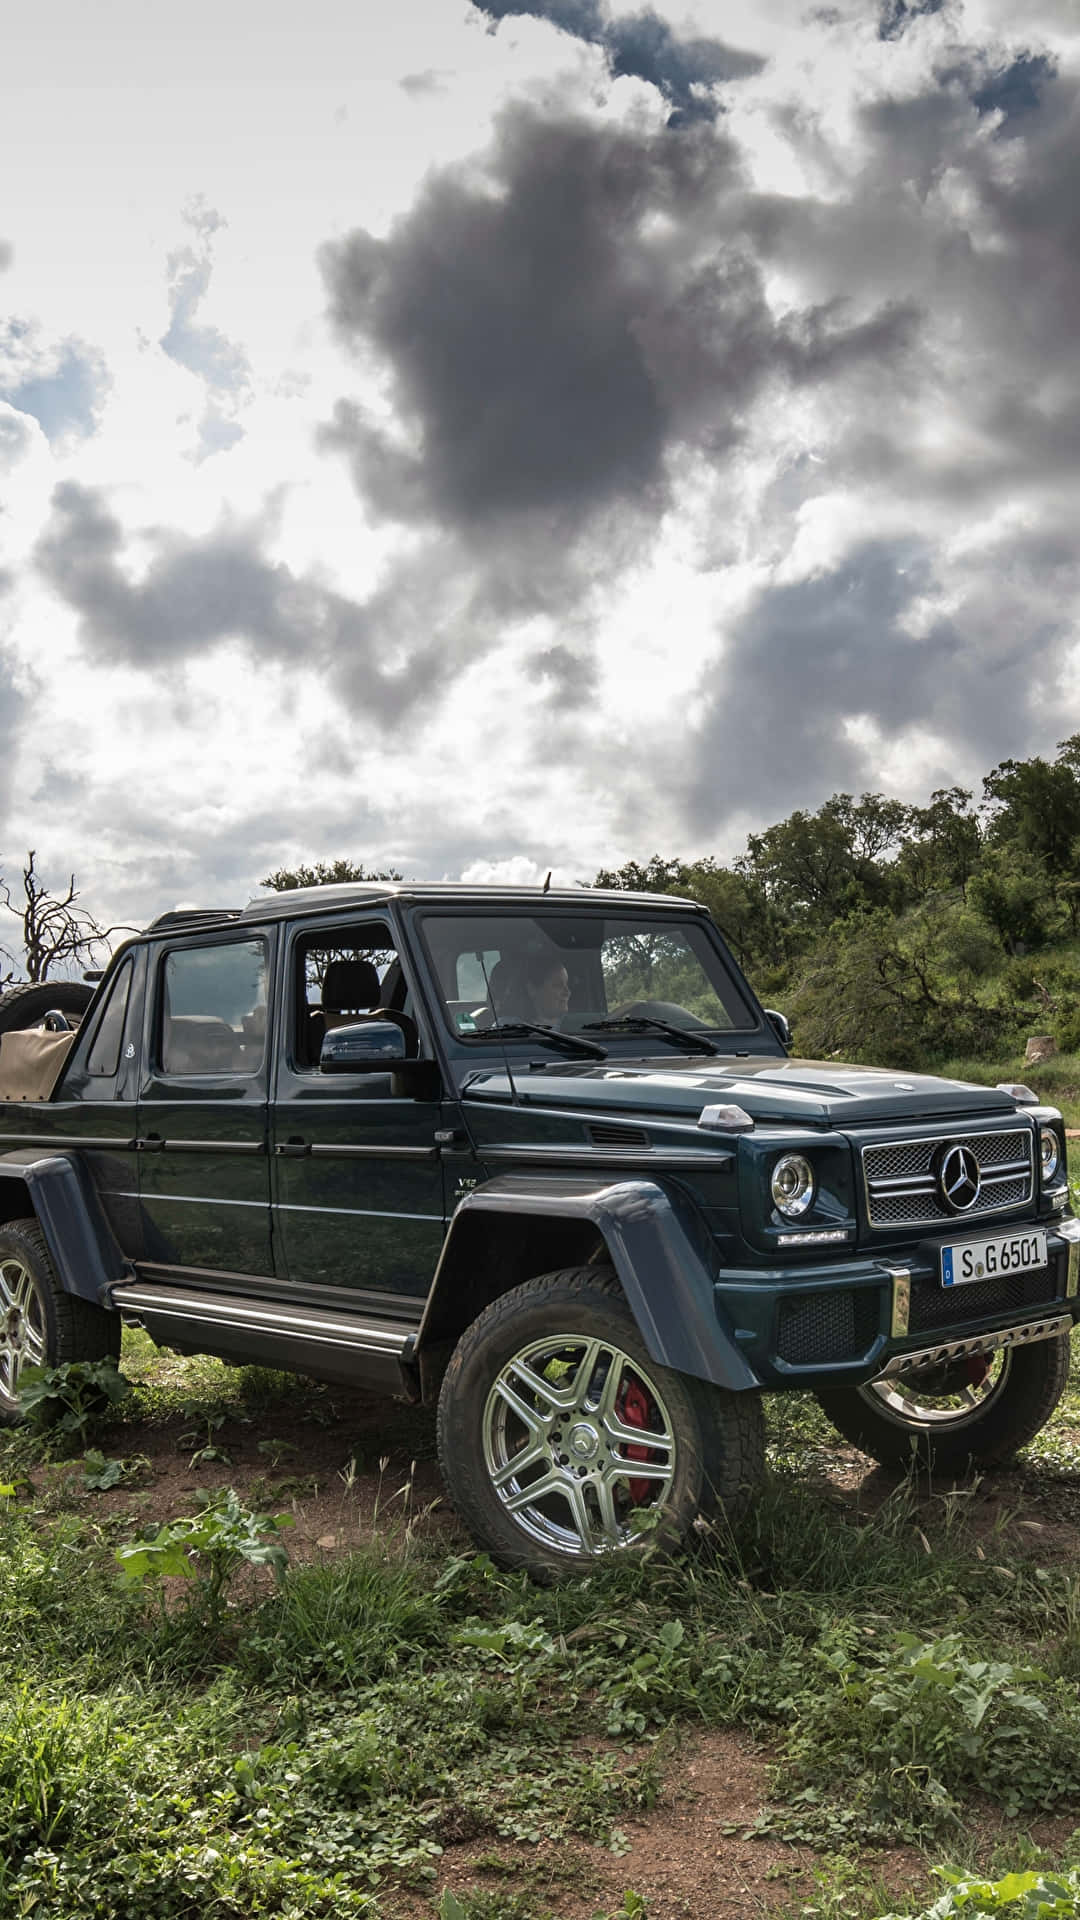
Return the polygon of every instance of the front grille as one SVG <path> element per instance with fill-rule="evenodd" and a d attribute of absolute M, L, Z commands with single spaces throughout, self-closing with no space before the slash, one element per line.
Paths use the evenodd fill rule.
<path fill-rule="evenodd" d="M 777 1349 L 780 1358 L 790 1364 L 805 1365 L 855 1359 L 868 1349 L 879 1330 L 879 1297 L 876 1290 L 863 1288 L 856 1290 L 834 1289 L 783 1300 L 780 1304 Z"/>
<path fill-rule="evenodd" d="M 863 1147 L 862 1154 L 869 1223 L 874 1227 L 927 1225 L 942 1222 L 965 1222 L 1028 1204 L 1032 1199 L 1034 1172 L 1032 1130 L 1016 1128 L 982 1133 L 964 1133 Z M 942 1149 L 955 1144 L 972 1149 L 979 1163 L 982 1188 L 974 1205 L 957 1215 L 944 1204 L 934 1172 L 935 1158 Z"/>
<path fill-rule="evenodd" d="M 1029 1308 L 1051 1303 L 1060 1296 L 1060 1285 L 1052 1267 L 946 1288 L 933 1281 L 913 1279 L 910 1300 L 909 1332 L 913 1334 L 946 1326 L 959 1326 L 991 1317 L 1005 1317 Z"/>

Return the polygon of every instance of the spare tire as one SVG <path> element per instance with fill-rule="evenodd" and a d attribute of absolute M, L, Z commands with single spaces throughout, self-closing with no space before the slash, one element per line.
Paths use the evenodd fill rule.
<path fill-rule="evenodd" d="M 0 1033 L 38 1026 L 49 1012 L 56 1011 L 80 1020 L 94 995 L 95 989 L 87 984 L 68 981 L 58 981 L 17 985 L 6 990 L 0 997 Z"/>

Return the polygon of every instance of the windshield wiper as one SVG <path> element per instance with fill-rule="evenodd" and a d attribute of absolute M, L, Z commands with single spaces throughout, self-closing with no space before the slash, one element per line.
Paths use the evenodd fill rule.
<path fill-rule="evenodd" d="M 486 1030 L 488 1034 L 508 1038 L 523 1038 L 534 1035 L 556 1049 L 573 1056 L 603 1059 L 608 1057 L 606 1049 L 599 1045 L 541 1024 L 516 1020 L 511 1022 L 499 1021 Z"/>
<path fill-rule="evenodd" d="M 675 1042 L 686 1052 L 716 1056 L 721 1050 L 697 1030 L 686 1030 L 666 1021 L 647 1016 L 632 1016 L 628 1015 L 584 1023 L 588 1031 L 641 1033 L 656 1032 Z"/>

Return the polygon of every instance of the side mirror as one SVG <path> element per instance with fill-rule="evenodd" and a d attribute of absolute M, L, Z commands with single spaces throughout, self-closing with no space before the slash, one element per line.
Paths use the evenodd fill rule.
<path fill-rule="evenodd" d="M 371 1021 L 366 1023 L 333 1028 L 324 1035 L 320 1053 L 320 1070 L 325 1073 L 385 1073 L 395 1071 L 406 1058 L 406 1037 L 397 1025 L 388 1021 Z"/>
<path fill-rule="evenodd" d="M 434 1059 L 407 1058 L 405 1033 L 392 1021 L 371 1020 L 364 1023 L 332 1029 L 324 1035 L 320 1053 L 320 1071 L 329 1074 L 388 1074 L 392 1076 L 392 1091 L 395 1096 L 434 1099 L 440 1098 L 441 1086 L 438 1068 Z"/>
<path fill-rule="evenodd" d="M 791 1031 L 789 1023 L 785 1015 L 775 1009 L 765 1008 L 766 1016 L 782 1045 L 786 1048 L 790 1047 L 791 1041 Z"/>

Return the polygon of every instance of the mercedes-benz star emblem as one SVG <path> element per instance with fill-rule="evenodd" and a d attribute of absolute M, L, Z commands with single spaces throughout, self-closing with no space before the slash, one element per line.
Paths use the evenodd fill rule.
<path fill-rule="evenodd" d="M 970 1210 L 976 1204 L 981 1188 L 981 1169 L 974 1151 L 967 1146 L 955 1144 L 941 1153 L 937 1168 L 937 1181 L 942 1200 L 950 1210 L 957 1213 Z"/>

